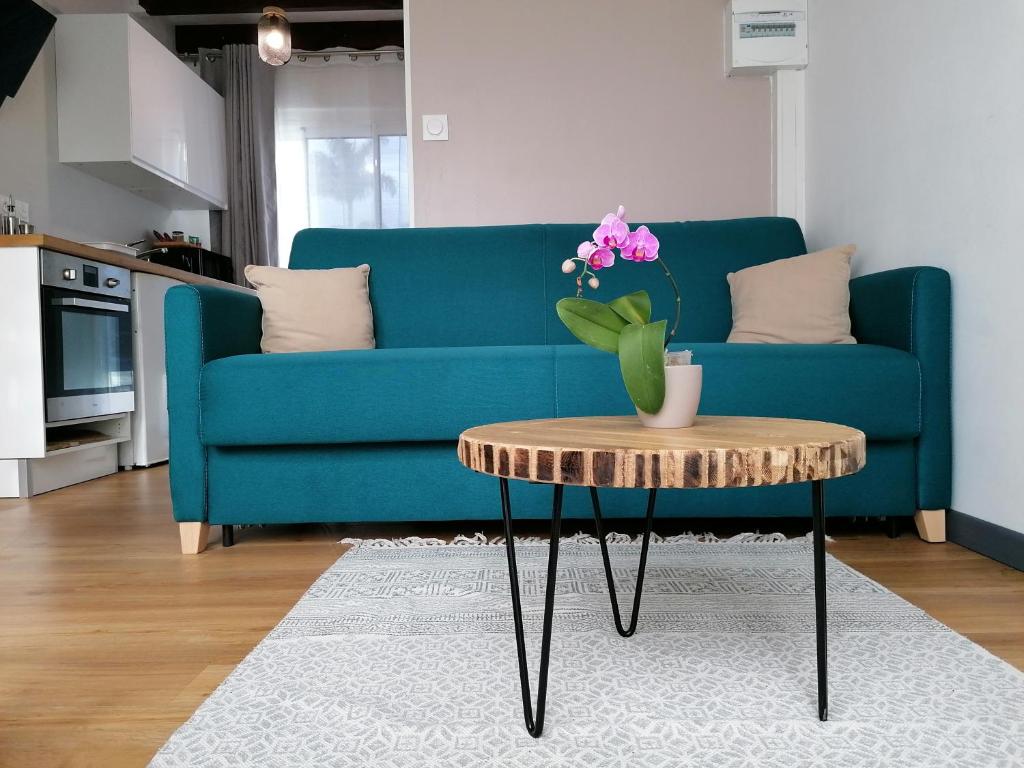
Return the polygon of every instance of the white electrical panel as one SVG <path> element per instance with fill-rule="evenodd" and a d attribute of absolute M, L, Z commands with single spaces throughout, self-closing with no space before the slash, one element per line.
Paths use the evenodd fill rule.
<path fill-rule="evenodd" d="M 808 62 L 807 0 L 732 0 L 726 7 L 726 69 L 728 75 L 765 75 L 781 69 L 804 69 Z"/>

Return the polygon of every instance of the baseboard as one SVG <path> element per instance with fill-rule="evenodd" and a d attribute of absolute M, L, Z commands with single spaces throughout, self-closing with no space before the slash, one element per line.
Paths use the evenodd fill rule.
<path fill-rule="evenodd" d="M 1015 568 L 1024 572 L 1024 534 L 972 516 L 950 509 L 947 513 L 946 523 L 948 540 Z"/>

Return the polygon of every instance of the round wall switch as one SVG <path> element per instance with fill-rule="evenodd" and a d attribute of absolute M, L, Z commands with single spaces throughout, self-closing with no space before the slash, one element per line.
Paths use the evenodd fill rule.
<path fill-rule="evenodd" d="M 423 140 L 428 141 L 448 140 L 448 123 L 446 114 L 438 115 L 423 115 Z"/>

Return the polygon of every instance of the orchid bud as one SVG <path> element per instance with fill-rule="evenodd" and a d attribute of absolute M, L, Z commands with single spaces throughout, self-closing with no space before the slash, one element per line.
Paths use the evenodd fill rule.
<path fill-rule="evenodd" d="M 599 280 L 595 277 L 591 277 L 588 281 L 589 287 L 594 290 L 598 289 L 600 284 Z"/>
<path fill-rule="evenodd" d="M 565 274 L 569 274 L 573 272 L 576 267 L 574 261 L 571 259 L 567 259 L 561 264 L 561 269 Z"/>

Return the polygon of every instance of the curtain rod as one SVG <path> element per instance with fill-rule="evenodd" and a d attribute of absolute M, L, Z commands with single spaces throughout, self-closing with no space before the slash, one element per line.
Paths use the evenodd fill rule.
<path fill-rule="evenodd" d="M 392 54 L 397 55 L 398 61 L 404 61 L 405 49 L 374 50 L 370 51 L 338 49 L 326 49 L 319 51 L 294 51 L 292 56 L 302 62 L 304 62 L 311 58 L 321 58 L 326 62 L 335 56 L 347 56 L 352 62 L 362 57 L 371 57 L 379 61 L 382 55 Z M 224 56 L 221 50 L 215 50 L 203 54 L 195 53 L 178 54 L 179 59 L 195 61 L 202 57 L 211 62 Z"/>

